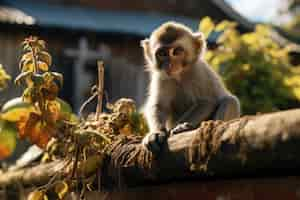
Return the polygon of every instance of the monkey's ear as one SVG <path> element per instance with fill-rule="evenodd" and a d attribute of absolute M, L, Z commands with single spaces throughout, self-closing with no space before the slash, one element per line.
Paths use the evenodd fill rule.
<path fill-rule="evenodd" d="M 143 40 L 140 42 L 140 44 L 144 51 L 144 55 L 145 59 L 149 62 L 153 61 L 152 60 L 151 57 L 152 59 L 150 48 L 150 40 L 147 38 Z"/>
<path fill-rule="evenodd" d="M 145 39 L 140 41 L 140 46 L 144 48 L 147 46 L 149 46 L 149 39 L 147 38 Z"/>
<path fill-rule="evenodd" d="M 199 54 L 201 55 L 205 52 L 206 48 L 206 43 L 204 34 L 201 32 L 195 32 L 194 34 L 193 32 L 193 37 L 195 40 L 195 45 L 198 50 L 199 50 Z"/>

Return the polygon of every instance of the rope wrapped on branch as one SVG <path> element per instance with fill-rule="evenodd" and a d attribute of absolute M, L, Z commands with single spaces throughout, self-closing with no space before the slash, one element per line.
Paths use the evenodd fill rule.
<path fill-rule="evenodd" d="M 271 176 L 286 175 L 297 175 L 300 164 L 300 109 L 292 110 L 262 115 L 252 116 L 247 116 L 227 122 L 217 121 L 207 121 L 202 123 L 197 129 L 178 134 L 169 138 L 159 154 L 153 154 L 145 149 L 140 143 L 142 138 L 139 136 L 123 136 L 109 146 L 105 157 L 99 169 L 101 174 L 101 186 L 105 189 L 112 189 L 162 183 L 176 180 L 180 180 L 228 178 L 235 178 L 273 175 Z M 44 184 L 47 179 L 43 173 L 51 179 L 51 173 L 59 173 L 58 177 L 63 177 L 66 173 L 64 169 L 60 170 L 52 168 L 54 163 L 49 163 L 37 166 L 19 171 L 9 171 L 0 175 L 0 186 L 11 184 L 13 182 L 18 182 L 22 183 L 24 174 L 34 170 L 42 170 L 37 175 L 43 177 L 40 184 Z M 31 176 L 34 184 L 38 179 L 33 172 Z M 26 180 L 26 184 L 30 185 L 30 176 Z"/>
<path fill-rule="evenodd" d="M 212 121 L 202 122 L 199 128 L 170 137 L 160 153 L 157 155 L 150 155 L 138 142 L 134 144 L 125 144 L 111 149 L 110 157 L 103 166 L 102 181 L 103 186 L 109 188 L 115 188 L 120 186 L 138 186 L 146 184 L 154 184 L 177 180 L 188 180 L 198 178 L 227 178 L 257 176 L 261 176 L 295 175 L 300 167 L 299 147 L 300 143 L 300 110 L 290 110 L 287 111 L 255 116 L 247 116 L 227 122 L 217 121 Z M 116 153 L 122 151 L 131 152 L 129 157 L 127 153 L 122 154 Z M 118 162 L 118 160 L 129 160 L 131 162 Z M 122 155 L 127 159 L 121 159 Z M 119 176 L 111 176 L 116 173 Z"/>

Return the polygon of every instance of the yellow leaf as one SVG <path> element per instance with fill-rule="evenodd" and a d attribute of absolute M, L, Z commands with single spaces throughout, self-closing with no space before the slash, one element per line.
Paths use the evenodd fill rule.
<path fill-rule="evenodd" d="M 34 71 L 34 67 L 33 60 L 28 59 L 26 60 L 21 60 L 19 64 L 19 67 L 22 72 L 28 71 L 32 71 L 32 72 Z"/>
<path fill-rule="evenodd" d="M 42 61 L 38 61 L 37 64 L 39 69 L 43 71 L 48 71 L 49 67 L 48 64 Z"/>
<path fill-rule="evenodd" d="M 49 121 L 54 122 L 59 118 L 60 114 L 60 110 L 61 108 L 59 102 L 58 102 L 54 100 L 55 101 L 48 101 L 47 106 L 47 110 L 50 112 L 46 115 L 47 117 L 47 119 L 45 120 Z"/>
<path fill-rule="evenodd" d="M 223 20 L 223 21 L 216 25 L 216 31 L 223 31 L 228 28 L 233 28 L 238 25 L 237 24 L 236 22 L 232 22 L 225 20 Z"/>
<path fill-rule="evenodd" d="M 207 38 L 211 32 L 212 32 L 215 27 L 215 25 L 211 18 L 209 17 L 204 17 L 201 21 L 199 25 L 199 31 L 203 32 L 203 33 L 205 36 Z"/>
<path fill-rule="evenodd" d="M 69 189 L 68 184 L 64 181 L 60 181 L 62 182 L 59 182 L 55 184 L 55 188 L 54 189 L 56 193 L 60 199 L 63 199 L 67 193 Z"/>
<path fill-rule="evenodd" d="M 207 51 L 204 56 L 205 60 L 208 61 L 209 61 L 213 58 L 214 54 L 213 55 L 212 51 Z"/>
<path fill-rule="evenodd" d="M 45 200 L 45 194 L 44 192 L 39 190 L 35 190 L 35 191 L 30 192 L 28 196 L 27 200 Z M 47 197 L 46 199 L 48 199 Z"/>
<path fill-rule="evenodd" d="M 2 65 L 0 63 L 0 90 L 1 90 L 7 87 L 7 83 L 11 78 L 4 69 Z"/>
<path fill-rule="evenodd" d="M 36 110 L 32 104 L 25 102 L 22 99 L 22 97 L 18 97 L 11 100 L 4 104 L 1 111 L 0 118 L 7 121 L 11 122 L 15 122 L 18 121 L 23 118 L 28 118 L 29 114 L 32 112 L 36 112 Z"/>
<path fill-rule="evenodd" d="M 24 56 L 22 56 L 20 61 L 22 62 L 31 61 L 33 60 L 32 53 L 33 52 L 28 52 L 24 54 L 22 55 Z"/>

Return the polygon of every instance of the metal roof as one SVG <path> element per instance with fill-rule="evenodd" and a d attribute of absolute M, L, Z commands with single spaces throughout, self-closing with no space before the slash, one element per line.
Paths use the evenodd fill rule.
<path fill-rule="evenodd" d="M 117 11 L 100 11 L 92 8 L 72 7 L 68 6 L 68 7 L 57 5 L 50 5 L 39 3 L 34 3 L 24 0 L 4 0 L 0 8 L 0 21 L 7 23 L 29 24 L 52 28 L 62 28 L 78 30 L 87 30 L 99 32 L 105 32 L 131 34 L 145 36 L 149 35 L 151 31 L 164 22 L 172 20 L 183 23 L 196 30 L 200 21 L 185 17 L 165 15 L 154 13 L 137 12 Z M 1 9 L 6 11 L 7 17 L 1 17 L 1 14 L 5 16 L 5 13 L 1 11 Z M 21 15 L 12 14 L 16 12 Z M 21 19 L 28 19 L 25 21 Z"/>

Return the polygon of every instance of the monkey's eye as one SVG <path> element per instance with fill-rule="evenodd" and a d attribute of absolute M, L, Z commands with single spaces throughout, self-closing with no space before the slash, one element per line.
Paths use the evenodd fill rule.
<path fill-rule="evenodd" d="M 174 57 L 175 56 L 178 56 L 184 53 L 184 51 L 183 47 L 179 46 L 180 47 L 176 47 L 173 52 Z"/>
<path fill-rule="evenodd" d="M 168 53 L 167 49 L 162 48 L 160 49 L 156 52 L 156 56 L 159 58 L 164 58 L 168 57 Z"/>

